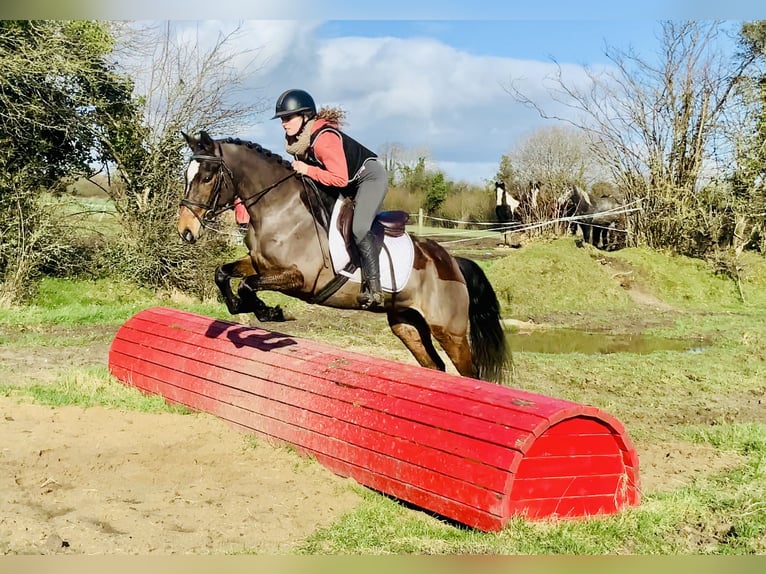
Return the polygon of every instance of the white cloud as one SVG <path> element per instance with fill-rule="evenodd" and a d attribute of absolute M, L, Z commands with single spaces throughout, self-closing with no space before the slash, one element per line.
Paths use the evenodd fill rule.
<path fill-rule="evenodd" d="M 318 22 L 282 20 L 245 21 L 236 46 L 257 51 L 256 72 L 248 83 L 252 88 L 253 97 L 264 97 L 271 103 L 286 88 L 302 88 L 311 92 L 319 105 L 341 105 L 348 113 L 346 132 L 374 150 L 394 142 L 408 149 L 427 148 L 433 161 L 452 179 L 479 183 L 493 175 L 502 155 L 520 138 L 546 123 L 532 110 L 517 103 L 504 88 L 514 77 L 521 89 L 548 111 L 571 112 L 552 102 L 545 89 L 546 77 L 555 73 L 555 66 L 549 62 L 472 55 L 430 38 L 377 38 L 347 37 L 323 39 L 317 37 Z M 241 134 L 227 134 L 254 140 L 277 152 L 283 151 L 282 131 L 278 123 L 269 120 L 273 112 L 272 103 L 258 123 Z M 190 24 L 188 31 L 212 41 L 223 31 L 233 29 L 234 22 L 201 22 Z M 570 64 L 564 71 L 569 82 L 586 80 L 583 70 Z M 238 55 L 231 63 L 244 67 L 247 59 Z"/>

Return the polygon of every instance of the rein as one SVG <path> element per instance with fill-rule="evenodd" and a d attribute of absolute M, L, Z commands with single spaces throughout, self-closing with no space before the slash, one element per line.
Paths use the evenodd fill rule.
<path fill-rule="evenodd" d="M 212 221 L 224 212 L 235 208 L 234 200 L 222 206 L 218 206 L 221 188 L 224 181 L 224 174 L 228 176 L 228 181 L 233 187 L 233 174 L 224 159 L 220 143 L 218 143 L 218 148 L 221 155 L 211 155 L 199 153 L 192 154 L 191 160 L 206 161 L 218 164 L 219 168 L 215 186 L 208 203 L 204 204 L 183 198 L 179 204 L 188 208 L 197 207 L 206 210 L 201 223 Z M 254 205 L 270 191 L 296 175 L 295 171 L 290 173 L 274 183 L 246 198 L 242 199 L 243 207 L 248 208 Z"/>
<path fill-rule="evenodd" d="M 247 208 L 254 205 L 264 197 L 268 192 L 277 187 L 292 177 L 296 176 L 298 174 L 295 172 L 290 172 L 288 175 L 280 179 L 274 183 L 261 190 L 250 196 L 242 200 L 243 205 Z"/>

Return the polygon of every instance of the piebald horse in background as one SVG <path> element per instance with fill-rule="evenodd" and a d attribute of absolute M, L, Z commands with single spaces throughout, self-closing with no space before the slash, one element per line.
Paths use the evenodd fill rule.
<path fill-rule="evenodd" d="M 353 262 L 359 258 L 351 250 L 349 204 L 294 172 L 289 162 L 257 144 L 236 139 L 214 140 L 204 131 L 195 136 L 183 134 L 192 154 L 186 173 L 185 194 L 178 211 L 177 232 L 186 242 L 196 242 L 208 222 L 235 205 L 237 197 L 248 210 L 249 224 L 245 240 L 249 253 L 241 259 L 218 266 L 214 279 L 231 314 L 253 313 L 260 322 L 285 320 L 280 307 L 269 307 L 257 296 L 260 290 L 277 291 L 307 302 L 342 309 L 360 309 L 357 297 L 361 283 Z M 421 366 L 445 371 L 445 364 L 433 344 L 435 338 L 461 375 L 500 382 L 510 373 L 511 355 L 501 320 L 498 298 L 482 269 L 472 260 L 452 256 L 435 241 L 409 237 L 404 228 L 408 214 L 401 212 L 387 212 L 380 215 L 372 227 L 381 242 L 381 274 L 385 295 L 384 308 L 372 308 L 368 312 L 385 312 L 392 332 L 403 342 Z M 231 279 L 242 278 L 235 295 Z M 332 239 L 343 238 L 340 249 Z M 394 269 L 404 261 L 404 268 Z M 387 279 L 384 270 L 391 270 Z"/>
<path fill-rule="evenodd" d="M 520 226 L 521 222 L 519 215 L 519 209 L 521 202 L 514 198 L 507 190 L 503 181 L 498 180 L 495 184 L 496 202 L 495 212 L 497 222 L 502 225 L 501 230 L 503 234 L 503 245 L 509 246 L 507 237 L 509 233 Z"/>

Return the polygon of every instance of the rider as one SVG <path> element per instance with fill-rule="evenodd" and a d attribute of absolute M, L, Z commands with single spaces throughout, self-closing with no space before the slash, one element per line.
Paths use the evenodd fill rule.
<path fill-rule="evenodd" d="M 380 282 L 379 255 L 380 246 L 371 229 L 374 218 L 381 208 L 388 189 L 388 178 L 385 168 L 377 159 L 377 155 L 339 129 L 345 114 L 337 108 L 323 108 L 318 113 L 312 96 L 305 91 L 291 88 L 277 98 L 273 119 L 280 118 L 286 136 L 286 150 L 296 158 L 292 165 L 295 171 L 327 187 L 335 188 L 345 197 L 353 199 L 355 203 L 352 231 L 361 261 L 362 285 L 358 300 L 363 308 L 382 305 L 384 300 Z"/>

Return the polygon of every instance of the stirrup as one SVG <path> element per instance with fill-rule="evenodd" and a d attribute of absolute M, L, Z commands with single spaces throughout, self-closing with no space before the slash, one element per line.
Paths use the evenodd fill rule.
<path fill-rule="evenodd" d="M 373 292 L 366 290 L 359 293 L 357 300 L 362 309 L 368 309 L 372 307 L 382 306 L 384 302 L 384 297 L 381 291 Z"/>

